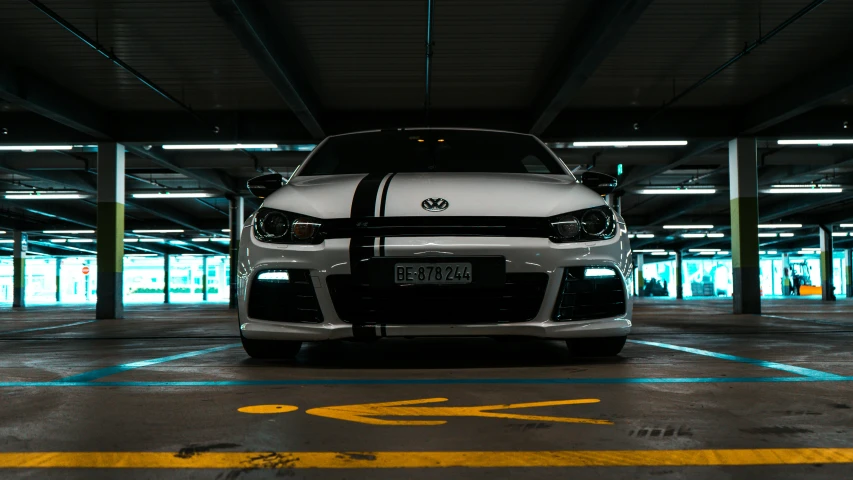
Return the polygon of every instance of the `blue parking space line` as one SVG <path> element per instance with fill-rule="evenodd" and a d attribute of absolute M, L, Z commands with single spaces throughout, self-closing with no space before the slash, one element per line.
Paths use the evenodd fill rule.
<path fill-rule="evenodd" d="M 13 334 L 23 333 L 55 329 L 63 328 L 95 322 L 97 320 L 85 320 L 87 321 L 82 321 L 71 323 L 53 326 L 33 328 L 0 332 L 0 335 Z"/>
<path fill-rule="evenodd" d="M 679 351 L 721 359 L 750 364 L 768 368 L 780 370 L 800 375 L 807 377 L 825 380 L 835 380 L 848 378 L 842 376 L 826 372 L 800 367 L 773 362 L 731 355 L 714 352 L 664 343 L 638 340 L 627 340 L 631 343 L 670 349 Z"/>
<path fill-rule="evenodd" d="M 126 371 L 145 367 L 181 359 L 193 357 L 221 351 L 237 347 L 241 345 L 239 343 L 188 352 L 170 356 L 135 362 L 99 369 L 60 379 L 55 381 L 59 383 L 72 383 L 87 382 Z"/>
<path fill-rule="evenodd" d="M 99 382 L 77 381 L 21 382 L 0 382 L 0 387 L 221 387 L 244 386 L 285 386 L 390 385 L 504 385 L 593 384 L 645 384 L 678 383 L 751 383 L 832 382 L 853 381 L 853 376 L 814 377 L 798 376 L 792 377 L 697 377 L 675 378 L 545 378 L 445 379 L 303 379 L 281 380 L 237 380 L 215 381 L 126 381 L 122 382 L 110 381 Z"/>

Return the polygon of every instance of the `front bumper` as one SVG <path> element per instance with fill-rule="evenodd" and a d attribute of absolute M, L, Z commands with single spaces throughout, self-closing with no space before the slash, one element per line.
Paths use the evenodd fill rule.
<path fill-rule="evenodd" d="M 556 339 L 625 336 L 631 330 L 631 271 L 630 248 L 624 227 L 613 239 L 595 242 L 556 244 L 545 238 L 461 237 L 386 237 L 384 248 L 385 256 L 419 258 L 441 256 L 452 262 L 454 257 L 495 255 L 506 257 L 506 273 L 543 273 L 549 275 L 539 313 L 532 319 L 509 323 L 459 322 L 451 324 L 412 324 L 388 322 L 381 325 L 356 326 L 341 319 L 335 309 L 327 282 L 329 275 L 350 275 L 349 239 L 330 239 L 319 245 L 282 245 L 261 243 L 254 238 L 250 228 L 244 228 L 241 237 L 238 277 L 238 311 L 242 335 L 250 339 L 318 341 L 357 337 L 432 336 L 524 336 Z M 625 292 L 625 313 L 617 316 L 579 321 L 552 321 L 555 303 L 559 297 L 564 268 L 580 266 L 603 266 L 612 268 L 619 273 Z M 317 323 L 294 323 L 251 318 L 248 313 L 248 300 L 251 295 L 251 280 L 262 270 L 308 270 L 323 320 Z"/>

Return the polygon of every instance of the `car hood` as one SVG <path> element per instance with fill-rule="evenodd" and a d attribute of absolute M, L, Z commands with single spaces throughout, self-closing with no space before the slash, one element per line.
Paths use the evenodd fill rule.
<path fill-rule="evenodd" d="M 385 198 L 384 217 L 444 216 L 545 217 L 606 204 L 601 196 L 566 175 L 500 173 L 401 173 L 390 176 L 373 178 L 373 189 L 363 187 L 358 201 L 372 203 L 366 207 L 378 217 L 383 194 Z M 263 201 L 265 207 L 289 211 L 319 218 L 347 218 L 351 216 L 353 202 L 359 183 L 372 181 L 365 174 L 297 177 Z M 441 198 L 447 201 L 447 209 L 437 212 L 426 211 L 421 204 L 427 198 Z"/>

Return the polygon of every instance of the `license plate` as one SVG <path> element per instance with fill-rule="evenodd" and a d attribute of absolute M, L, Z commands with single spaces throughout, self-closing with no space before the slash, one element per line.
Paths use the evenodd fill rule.
<path fill-rule="evenodd" d="M 472 282 L 472 267 L 471 263 L 397 263 L 395 266 L 394 280 L 396 284 L 431 284 L 435 285 L 456 284 L 468 284 Z"/>

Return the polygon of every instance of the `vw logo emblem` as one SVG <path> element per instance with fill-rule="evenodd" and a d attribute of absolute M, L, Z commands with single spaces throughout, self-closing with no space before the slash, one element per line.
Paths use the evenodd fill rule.
<path fill-rule="evenodd" d="M 446 210 L 449 206 L 449 202 L 445 199 L 441 198 L 426 198 L 421 204 L 422 208 L 427 211 L 432 212 L 438 212 Z"/>

